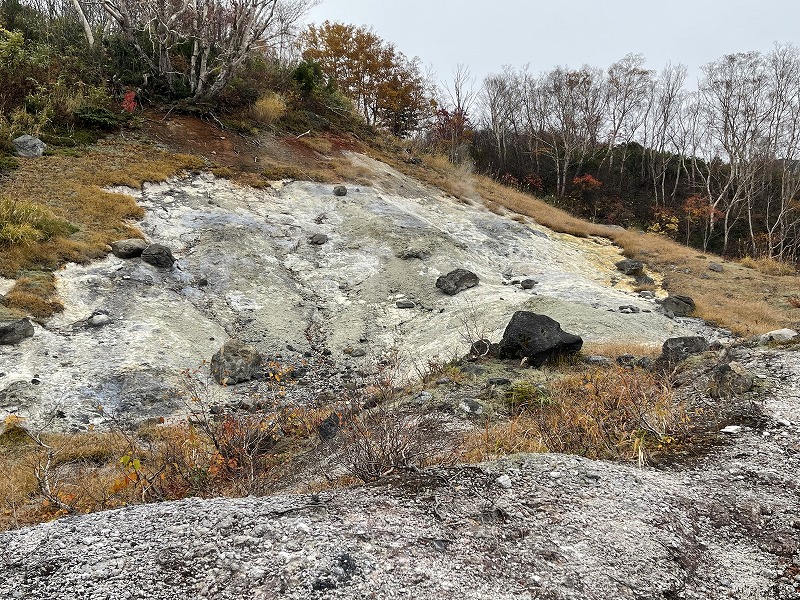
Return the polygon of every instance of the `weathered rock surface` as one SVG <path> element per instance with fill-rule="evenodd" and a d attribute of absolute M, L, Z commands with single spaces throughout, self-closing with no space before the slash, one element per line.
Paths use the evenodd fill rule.
<path fill-rule="evenodd" d="M 23 135 L 16 138 L 12 141 L 14 148 L 14 154 L 21 157 L 26 157 L 30 158 L 41 157 L 46 149 L 46 144 L 39 139 L 29 135 Z"/>
<path fill-rule="evenodd" d="M 444 275 L 439 276 L 436 281 L 436 287 L 440 289 L 446 294 L 453 296 L 460 292 L 478 285 L 479 279 L 477 275 L 468 270 L 459 268 L 451 271 Z"/>
<path fill-rule="evenodd" d="M 333 193 L 335 196 L 342 197 L 346 196 L 348 192 L 347 187 L 342 185 L 338 185 L 340 186 L 335 186 L 333 189 Z"/>
<path fill-rule="evenodd" d="M 764 334 L 759 337 L 759 343 L 764 344 L 771 342 L 782 342 L 792 340 L 798 336 L 798 332 L 793 329 L 785 328 L 783 329 L 771 331 Z"/>
<path fill-rule="evenodd" d="M 662 307 L 674 315 L 680 317 L 689 316 L 695 309 L 695 303 L 691 297 L 683 295 L 670 295 L 662 301 Z"/>
<path fill-rule="evenodd" d="M 768 421 L 759 430 L 737 421 L 720 428 L 720 443 L 689 462 L 652 468 L 560 455 L 519 455 L 502 461 L 461 468 L 438 468 L 392 476 L 376 484 L 308 495 L 292 494 L 264 498 L 202 499 L 139 506 L 63 519 L 30 528 L 0 534 L 0 597 L 56 600 L 125 597 L 134 600 L 281 598 L 300 600 L 383 598 L 596 600 L 653 598 L 797 600 L 800 584 L 795 578 L 800 559 L 796 492 L 800 482 L 800 356 L 796 352 L 761 350 L 741 358 L 770 389 L 759 399 Z"/>
<path fill-rule="evenodd" d="M 563 354 L 577 353 L 582 347 L 583 341 L 580 336 L 574 335 L 563 331 L 559 323 L 547 316 L 525 311 L 517 311 L 513 316 L 505 330 L 497 350 L 499 358 L 512 358 L 527 359 L 529 364 L 536 367 L 540 367 L 548 360 Z"/>
<path fill-rule="evenodd" d="M 263 358 L 256 348 L 246 344 L 239 340 L 228 340 L 213 356 L 210 364 L 211 372 L 217 382 L 223 385 L 231 385 L 252 380 L 258 376 L 263 362 Z"/>
<path fill-rule="evenodd" d="M 166 269 L 171 268 L 175 262 L 175 259 L 169 247 L 161 244 L 150 244 L 141 252 L 141 259 L 145 262 L 156 267 Z"/>
<path fill-rule="evenodd" d="M 703 336 L 685 336 L 681 337 L 666 339 L 662 348 L 660 360 L 669 365 L 674 365 L 681 361 L 686 359 L 689 355 L 704 352 L 708 349 L 708 342 Z"/>
<path fill-rule="evenodd" d="M 95 411 L 98 404 L 140 420 L 181 410 L 174 397 L 185 384 L 181 372 L 200 366 L 230 337 L 254 346 L 265 356 L 283 356 L 279 361 L 308 362 L 307 386 L 288 391 L 304 402 L 327 388 L 344 386 L 343 348 L 357 347 L 368 352 L 365 362 L 397 351 L 403 373 L 414 374 L 413 363 L 468 352 L 463 335 L 464 323 L 474 322 L 486 338 L 499 340 L 512 314 L 519 309 L 548 315 L 588 341 L 605 342 L 621 339 L 659 347 L 667 337 L 691 335 L 703 327 L 698 321 L 671 320 L 653 311 L 653 300 L 636 297 L 626 282 L 615 282 L 614 263 L 622 258 L 619 249 L 601 239 L 581 239 L 551 232 L 541 237 L 532 227 L 458 201 L 368 158 L 353 156 L 361 167 L 376 174 L 376 185 L 350 191 L 345 201 L 332 195 L 330 186 L 306 182 L 279 183 L 270 189 L 250 189 L 202 173 L 120 192 L 134 194 L 147 213 L 138 226 L 150 241 L 172 249 L 179 258 L 175 268 L 154 268 L 140 260 L 121 260 L 113 255 L 87 265 L 69 265 L 56 273 L 57 292 L 66 309 L 48 321 L 30 343 L 0 347 L 0 419 L 11 413 L 68 429 L 102 425 L 104 418 Z M 449 297 L 431 284 L 456 264 L 478 275 L 481 283 L 464 294 Z M 218 391 L 223 403 L 232 395 L 258 393 L 262 381 Z M 330 253 L 308 243 L 308 235 L 319 232 L 336 241 Z M 431 253 L 424 261 L 397 257 L 405 248 L 425 248 Z M 535 293 L 502 283 L 507 280 L 536 279 Z M 88 319 L 99 311 L 114 317 L 101 327 L 85 327 Z M 639 306 L 643 313 L 628 316 L 608 310 L 627 304 Z M 400 293 L 417 304 L 420 310 L 396 310 Z M 40 385 L 29 384 L 39 374 Z"/>
<path fill-rule="evenodd" d="M 119 240 L 111 243 L 112 253 L 119 258 L 127 259 L 141 256 L 144 251 L 149 245 L 147 241 L 137 238 L 132 238 L 130 239 Z"/>
<path fill-rule="evenodd" d="M 34 329 L 32 323 L 26 318 L 20 319 L 8 322 L 0 322 L 0 345 L 11 345 L 19 343 L 21 340 L 34 336 Z"/>
<path fill-rule="evenodd" d="M 644 265 L 641 261 L 630 259 L 625 259 L 616 263 L 615 264 L 616 268 L 624 274 L 634 276 L 643 274 L 643 269 Z"/>

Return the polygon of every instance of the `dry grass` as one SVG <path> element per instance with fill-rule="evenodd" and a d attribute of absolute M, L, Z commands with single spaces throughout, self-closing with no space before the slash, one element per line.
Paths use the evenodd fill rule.
<path fill-rule="evenodd" d="M 0 531 L 46 521 L 65 515 L 93 512 L 127 505 L 178 499 L 193 496 L 243 496 L 270 492 L 279 484 L 294 457 L 305 451 L 316 434 L 318 425 L 331 413 L 331 409 L 282 409 L 277 412 L 229 415 L 215 419 L 195 412 L 190 420 L 171 424 L 148 424 L 133 432 L 117 427 L 109 431 L 66 434 L 28 432 L 20 420 L 10 417 L 0 438 Z"/>
<path fill-rule="evenodd" d="M 763 274 L 778 276 L 786 276 L 797 275 L 797 270 L 794 265 L 773 258 L 763 257 L 755 259 L 748 256 L 743 258 L 738 262 L 748 268 L 754 269 Z"/>
<path fill-rule="evenodd" d="M 29 315 L 38 319 L 44 319 L 63 309 L 63 306 L 56 296 L 55 279 L 51 273 L 41 272 L 29 272 L 17 279 L 15 285 L 5 296 L 2 300 L 3 305 L 15 314 L 24 315 Z"/>
<path fill-rule="evenodd" d="M 625 342 L 611 342 L 603 343 L 586 341 L 582 348 L 582 355 L 596 355 L 614 357 L 626 354 L 630 354 L 640 358 L 644 356 L 653 358 L 659 355 L 661 351 L 661 347 L 657 345 L 653 346 L 635 343 Z"/>
<path fill-rule="evenodd" d="M 250 109 L 250 115 L 256 122 L 262 125 L 272 125 L 285 115 L 287 108 L 284 99 L 279 95 L 273 92 L 270 92 L 258 99 Z"/>
<path fill-rule="evenodd" d="M 160 181 L 184 169 L 200 167 L 202 161 L 190 156 L 169 154 L 141 144 L 114 142 L 102 142 L 80 156 L 53 156 L 37 159 L 20 159 L 20 168 L 2 184 L 0 191 L 4 203 L 18 207 L 33 206 L 37 210 L 31 222 L 44 228 L 44 235 L 38 235 L 24 243 L 7 244 L 0 249 L 0 274 L 6 277 L 16 277 L 23 270 L 53 270 L 67 262 L 84 262 L 106 255 L 110 242 L 127 237 L 142 237 L 131 221 L 142 217 L 143 211 L 130 196 L 107 192 L 102 188 L 119 185 L 138 188 L 146 181 Z M 45 318 L 60 306 L 48 295 L 39 295 L 39 288 L 31 289 L 28 281 L 21 281 L 12 291 L 13 303 L 22 308 L 27 306 L 32 314 Z"/>
<path fill-rule="evenodd" d="M 696 249 L 685 246 L 661 235 L 634 231 L 586 222 L 544 201 L 500 184 L 484 176 L 472 175 L 462 167 L 454 167 L 442 156 L 424 156 L 420 165 L 398 157 L 405 155 L 398 147 L 369 149 L 372 156 L 389 164 L 403 173 L 431 184 L 457 197 L 481 199 L 488 206 L 497 205 L 531 218 L 536 222 L 558 232 L 585 238 L 594 236 L 606 238 L 620 246 L 625 256 L 644 261 L 651 269 L 662 272 L 665 279 L 664 285 L 670 293 L 690 295 L 697 305 L 696 315 L 731 330 L 740 335 L 753 335 L 779 328 L 800 326 L 800 322 L 785 298 L 798 294 L 800 283 L 784 265 L 761 264 L 761 270 L 750 269 L 710 254 L 703 256 Z M 724 263 L 724 273 L 710 272 L 707 265 L 710 261 Z"/>
<path fill-rule="evenodd" d="M 485 430 L 473 435 L 467 443 L 466 459 L 472 461 L 490 460 L 502 455 L 520 452 L 559 452 L 576 454 L 593 458 L 610 458 L 646 462 L 651 453 L 661 452 L 685 432 L 685 418 L 682 406 L 676 403 L 668 384 L 655 375 L 644 371 L 614 367 L 569 374 L 551 383 L 545 392 L 535 386 L 521 383 L 505 392 L 512 418 L 485 425 Z"/>

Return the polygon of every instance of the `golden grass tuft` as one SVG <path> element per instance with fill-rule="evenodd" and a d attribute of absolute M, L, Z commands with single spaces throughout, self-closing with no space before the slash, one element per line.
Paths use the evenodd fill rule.
<path fill-rule="evenodd" d="M 250 115 L 258 124 L 270 126 L 274 124 L 286 114 L 287 108 L 285 101 L 280 95 L 274 92 L 269 92 L 257 100 L 250 109 Z"/>
<path fill-rule="evenodd" d="M 24 270 L 54 269 L 68 262 L 84 262 L 106 255 L 110 242 L 127 237 L 142 237 L 131 221 L 143 217 L 143 211 L 130 195 L 107 192 L 103 188 L 114 186 L 140 187 L 145 181 L 161 181 L 185 169 L 193 169 L 202 166 L 200 159 L 186 155 L 170 154 L 145 145 L 115 141 L 100 143 L 79 156 L 52 156 L 36 159 L 20 159 L 20 168 L 2 183 L 0 209 L 0 229 L 4 219 L 25 219 L 39 234 L 28 233 L 22 243 L 7 243 L 0 247 L 0 275 L 13 278 Z M 45 295 L 40 294 L 41 288 L 25 289 L 29 282 L 22 282 L 6 297 L 6 301 L 38 317 L 45 318 L 61 308 L 49 292 Z"/>
<path fill-rule="evenodd" d="M 797 275 L 797 268 L 792 264 L 781 261 L 774 258 L 766 257 L 762 257 L 755 259 L 749 256 L 742 258 L 739 262 L 744 266 L 753 269 L 763 274 L 777 276 L 784 276 Z"/>
<path fill-rule="evenodd" d="M 506 392 L 514 394 L 514 401 L 510 403 L 511 418 L 486 425 L 484 430 L 473 434 L 466 444 L 465 459 L 472 461 L 490 460 L 502 455 L 520 452 L 564 452 L 593 458 L 618 459 L 646 462 L 651 453 L 661 452 L 685 432 L 684 408 L 675 401 L 668 383 L 653 374 L 643 371 L 613 367 L 606 369 L 596 369 L 569 374 L 551 383 L 545 393 L 531 384 L 527 400 L 522 386 L 516 391 Z"/>

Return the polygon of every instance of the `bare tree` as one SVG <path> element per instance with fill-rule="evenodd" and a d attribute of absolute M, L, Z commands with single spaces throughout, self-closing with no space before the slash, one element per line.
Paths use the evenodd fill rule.
<path fill-rule="evenodd" d="M 253 49 L 270 45 L 274 40 L 281 40 L 289 28 L 301 18 L 319 0 L 101 0 L 103 7 L 132 45 L 153 76 L 163 80 L 174 92 L 177 75 L 187 80 L 194 100 L 201 100 L 216 96 L 230 81 Z M 188 64 L 183 71 L 177 70 L 174 60 L 177 50 L 188 43 L 191 48 Z"/>

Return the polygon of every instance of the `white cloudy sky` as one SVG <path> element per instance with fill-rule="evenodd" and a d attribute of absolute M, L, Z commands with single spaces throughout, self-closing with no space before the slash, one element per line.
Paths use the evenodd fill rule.
<path fill-rule="evenodd" d="M 327 20 L 370 26 L 384 39 L 392 42 L 408 56 L 418 56 L 424 64 L 433 66 L 439 81 L 449 80 L 458 63 L 466 64 L 479 81 L 487 74 L 500 71 L 505 64 L 520 67 L 528 63 L 534 74 L 560 64 L 578 68 L 584 64 L 605 68 L 628 53 L 642 53 L 647 59 L 647 67 L 660 70 L 668 61 L 688 65 L 691 80 L 697 80 L 701 66 L 726 54 L 752 50 L 769 51 L 776 42 L 800 45 L 800 0 L 554 0 L 324 0 L 308 15 L 308 21 L 318 23 Z"/>

